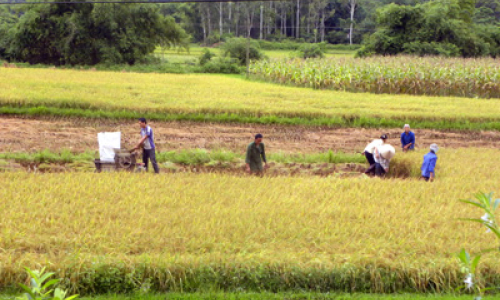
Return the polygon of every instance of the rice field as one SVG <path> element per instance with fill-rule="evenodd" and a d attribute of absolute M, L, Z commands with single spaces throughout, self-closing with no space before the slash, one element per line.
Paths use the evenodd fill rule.
<path fill-rule="evenodd" d="M 371 93 L 449 96 L 480 98 L 500 98 L 500 63 L 494 58 L 468 59 L 433 57 L 419 58 L 421 57 L 397 57 L 342 58 L 310 59 L 306 60 L 296 59 L 278 59 L 254 62 L 251 67 L 251 72 L 257 77 L 269 81 L 319 89 L 329 89 L 352 92 L 367 92 Z"/>
<path fill-rule="evenodd" d="M 399 180 L 277 177 L 273 178 L 239 177 L 212 174 L 194 175 L 182 174 L 154 176 L 124 173 L 104 174 L 30 174 L 13 172 L 0 174 L 0 199 L 9 199 L 0 203 L 0 289 L 24 279 L 23 265 L 33 268 L 46 266 L 62 277 L 65 287 L 79 293 L 131 291 L 147 283 L 155 291 L 191 292 L 206 289 L 217 289 L 239 291 L 294 291 L 299 290 L 361 292 L 433 292 L 452 291 L 464 281 L 454 254 L 464 247 L 474 252 L 491 247 L 495 237 L 486 233 L 479 225 L 459 221 L 459 217 L 477 217 L 481 212 L 458 201 L 481 191 L 497 191 L 500 166 L 497 149 L 444 149 L 439 155 L 436 183 L 426 183 L 415 179 Z M 497 254 L 484 255 L 480 266 L 481 282 L 485 285 L 500 284 L 500 267 Z M 404 159 L 418 169 L 424 152 L 404 154 Z"/>
<path fill-rule="evenodd" d="M 16 69 L 2 68 L 0 74 L 0 102 L 2 113 L 38 114 L 43 112 L 64 116 L 80 109 L 81 116 L 94 113 L 98 117 L 136 117 L 149 114 L 150 118 L 161 118 L 174 115 L 180 116 L 194 114 L 193 120 L 206 120 L 208 114 L 215 122 L 227 118 L 231 121 L 268 123 L 286 121 L 292 124 L 312 123 L 317 122 L 322 125 L 359 126 L 399 126 L 403 122 L 420 122 L 420 128 L 464 128 L 499 129 L 500 103 L 498 99 L 485 100 L 455 97 L 436 97 L 397 95 L 382 95 L 306 89 L 245 80 L 236 76 L 204 75 L 145 74 L 49 69 Z M 30 112 L 29 108 L 42 107 L 39 111 Z"/>

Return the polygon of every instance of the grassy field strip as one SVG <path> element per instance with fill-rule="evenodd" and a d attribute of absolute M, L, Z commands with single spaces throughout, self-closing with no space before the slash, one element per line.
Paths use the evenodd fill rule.
<path fill-rule="evenodd" d="M 229 292 L 205 291 L 207 292 L 189 293 L 165 293 L 159 294 L 137 293 L 125 295 L 119 294 L 113 294 L 88 297 L 80 297 L 81 300 L 162 300 L 166 299 L 171 300 L 471 300 L 471 295 L 435 294 L 428 295 L 416 294 L 397 294 L 393 295 L 385 294 L 362 294 L 330 293 L 299 292 L 283 293 L 273 293 Z M 0 299 L 11 300 L 16 295 L 2 294 Z M 489 296 L 482 298 L 486 300 L 495 298 L 494 296 Z"/>
<path fill-rule="evenodd" d="M 308 293 L 304 292 L 288 293 L 226 293 L 209 292 L 205 293 L 174 293 L 151 295 L 136 295 L 130 296 L 114 295 L 110 295 L 87 298 L 81 300 L 161 300 L 165 297 L 170 300 L 262 300 L 349 300 L 470 300 L 472 296 L 468 295 L 461 296 L 455 295 L 423 295 L 413 294 L 391 295 L 363 294 L 348 294 L 326 293 Z M 493 299 L 493 297 L 486 297 L 483 299 Z"/>
<path fill-rule="evenodd" d="M 198 46 L 200 45 L 191 45 L 189 48 L 189 52 L 184 50 L 180 51 L 177 49 L 163 49 L 159 47 L 154 52 L 158 57 L 165 58 L 169 62 L 175 63 L 198 62 L 198 59 L 202 54 L 205 48 L 217 55 L 222 55 L 222 51 L 221 48 L 203 47 Z M 288 58 L 297 56 L 297 51 L 291 50 L 262 50 L 262 53 L 266 56 L 270 58 Z M 328 58 L 339 57 L 353 57 L 356 51 L 342 50 L 338 50 L 328 49 L 324 55 L 324 56 Z"/>
<path fill-rule="evenodd" d="M 431 184 L 414 180 L 343 179 L 327 178 L 274 178 L 234 177 L 211 174 L 194 176 L 185 174 L 150 176 L 143 174 L 55 174 L 33 175 L 22 173 L 0 173 L 0 199 L 9 199 L 0 203 L 0 215 L 2 234 L 0 241 L 0 288 L 20 281 L 24 273 L 22 266 L 36 267 L 45 264 L 65 278 L 65 284 L 74 291 L 126 291 L 138 287 L 148 277 L 155 290 L 195 291 L 200 288 L 209 288 L 278 291 L 302 289 L 371 292 L 416 291 L 423 292 L 452 290 L 463 281 L 454 254 L 464 246 L 473 251 L 490 247 L 494 237 L 485 233 L 479 225 L 458 221 L 459 217 L 479 217 L 480 212 L 457 201 L 480 191 L 498 191 L 499 165 L 498 150 L 478 149 L 441 151 L 437 172 L 438 181 Z M 500 267 L 497 254 L 483 257 L 481 270 L 487 285 L 500 283 Z M 419 165 L 422 153 L 413 153 L 407 158 Z M 474 163 L 462 163 L 472 158 Z"/>
<path fill-rule="evenodd" d="M 84 115 L 95 116 L 135 117 L 142 114 L 154 117 L 200 120 L 244 121 L 281 122 L 332 125 L 363 125 L 382 126 L 407 121 L 418 122 L 422 125 L 428 124 L 460 128 L 484 128 L 485 124 L 494 129 L 500 117 L 499 99 L 483 100 L 462 98 L 401 96 L 389 95 L 361 94 L 296 88 L 249 81 L 232 76 L 202 75 L 141 74 L 40 69 L 3 69 L 0 73 L 0 103 L 3 107 L 1 113 L 29 113 L 30 107 L 49 107 L 31 111 L 34 114 Z"/>
<path fill-rule="evenodd" d="M 156 152 L 157 162 L 170 162 L 191 165 L 202 164 L 212 162 L 237 162 L 245 160 L 244 154 L 237 153 L 226 150 L 215 150 L 209 151 L 202 149 L 185 149 L 187 150 L 175 151 Z M 96 152 L 89 151 L 82 153 L 74 153 L 68 150 L 63 150 L 58 153 L 46 150 L 31 153 L 15 152 L 0 152 L 0 159 L 9 160 L 13 160 L 17 162 L 36 163 L 70 163 L 80 161 L 85 161 L 89 162 L 95 159 Z M 365 163 L 365 157 L 356 153 L 346 153 L 329 151 L 329 152 L 305 154 L 291 154 L 280 152 L 266 154 L 269 161 L 280 163 Z"/>

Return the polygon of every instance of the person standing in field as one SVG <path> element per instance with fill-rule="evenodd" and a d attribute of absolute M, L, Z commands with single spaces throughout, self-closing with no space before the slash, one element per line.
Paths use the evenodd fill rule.
<path fill-rule="evenodd" d="M 250 174 L 263 175 L 264 170 L 268 168 L 265 151 L 265 147 L 262 141 L 263 137 L 262 134 L 257 134 L 254 141 L 248 145 L 246 153 L 246 157 L 245 161 L 246 165 L 246 171 Z M 265 165 L 263 167 L 263 161 Z"/>
<path fill-rule="evenodd" d="M 394 147 L 388 144 L 384 144 L 375 148 L 374 156 L 375 166 L 375 175 L 379 177 L 381 177 L 386 174 L 389 170 L 389 168 L 390 160 L 394 157 L 395 153 L 395 151 Z"/>
<path fill-rule="evenodd" d="M 404 131 L 401 135 L 401 143 L 403 151 L 404 152 L 406 152 L 410 150 L 414 150 L 415 144 L 415 134 L 411 131 L 410 130 L 410 126 L 409 124 L 405 124 L 404 127 Z"/>
<path fill-rule="evenodd" d="M 145 165 L 146 171 L 148 170 L 148 161 L 151 160 L 155 173 L 159 173 L 159 168 L 156 160 L 155 151 L 154 137 L 152 127 L 148 126 L 145 118 L 140 118 L 139 120 L 141 139 L 137 145 L 134 149 L 138 149 L 142 147 L 143 149 L 143 161 Z"/>
<path fill-rule="evenodd" d="M 365 149 L 363 154 L 366 158 L 370 166 L 365 172 L 365 174 L 375 173 L 375 161 L 373 155 L 374 152 L 376 147 L 383 145 L 387 139 L 387 134 L 382 134 L 384 135 L 381 135 L 380 139 L 376 139 L 367 145 Z"/>
<path fill-rule="evenodd" d="M 439 148 L 438 148 L 437 144 L 434 143 L 430 145 L 430 152 L 424 156 L 424 157 L 421 169 L 422 173 L 422 177 L 421 178 L 426 181 L 430 181 L 430 182 L 434 181 L 435 175 L 435 169 L 436 163 L 438 158 L 436 154 Z"/>

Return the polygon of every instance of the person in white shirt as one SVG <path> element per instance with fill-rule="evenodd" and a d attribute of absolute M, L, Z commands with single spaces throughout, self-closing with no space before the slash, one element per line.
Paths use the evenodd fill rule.
<path fill-rule="evenodd" d="M 384 135 L 381 135 L 380 139 L 376 139 L 367 145 L 365 149 L 363 154 L 364 154 L 370 166 L 365 172 L 365 174 L 374 174 L 375 172 L 375 162 L 374 157 L 373 155 L 376 148 L 377 147 L 383 145 L 387 139 L 387 134 L 382 134 Z"/>

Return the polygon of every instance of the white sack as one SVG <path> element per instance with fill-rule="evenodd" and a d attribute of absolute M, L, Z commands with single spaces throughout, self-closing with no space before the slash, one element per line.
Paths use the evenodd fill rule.
<path fill-rule="evenodd" d="M 110 163 L 114 163 L 115 154 L 113 149 L 120 149 L 121 145 L 121 132 L 102 132 L 98 134 L 98 138 L 100 157 L 100 162 Z"/>

